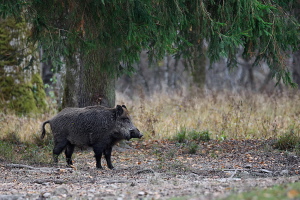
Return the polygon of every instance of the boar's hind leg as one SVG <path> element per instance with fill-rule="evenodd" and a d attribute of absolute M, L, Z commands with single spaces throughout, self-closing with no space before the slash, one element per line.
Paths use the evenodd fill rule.
<path fill-rule="evenodd" d="M 58 157 L 64 149 L 68 143 L 68 141 L 67 140 L 63 140 L 61 141 L 55 141 L 53 152 L 53 157 L 54 163 L 58 163 Z"/>
<path fill-rule="evenodd" d="M 66 161 L 68 166 L 69 166 L 73 165 L 72 158 L 71 158 L 74 151 L 75 145 L 74 145 L 69 142 L 68 141 L 65 151 Z"/>
<path fill-rule="evenodd" d="M 96 163 L 96 167 L 100 169 L 102 169 L 101 163 L 101 159 L 102 155 L 104 149 L 102 145 L 97 144 L 93 146 L 93 150 L 95 154 Z"/>
<path fill-rule="evenodd" d="M 106 148 L 104 151 L 105 158 L 109 169 L 113 169 L 114 168 L 111 162 L 111 157 L 112 147 L 108 147 L 110 148 Z"/>

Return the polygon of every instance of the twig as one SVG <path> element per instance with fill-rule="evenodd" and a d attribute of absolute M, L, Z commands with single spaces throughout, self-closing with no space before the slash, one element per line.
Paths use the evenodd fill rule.
<path fill-rule="evenodd" d="M 52 182 L 56 184 L 62 184 L 66 182 L 62 180 L 58 180 L 44 179 L 39 179 L 32 182 L 34 183 L 43 184 L 48 182 Z"/>
<path fill-rule="evenodd" d="M 23 170 L 11 170 L 12 172 L 16 172 L 16 173 L 20 172 L 35 173 L 46 173 L 50 174 L 54 172 L 58 173 L 58 171 L 54 169 L 43 169 L 35 168 L 37 169 Z"/>
<path fill-rule="evenodd" d="M 15 168 L 24 168 L 33 170 L 37 168 L 31 166 L 19 164 L 7 164 L 6 167 Z"/>
<path fill-rule="evenodd" d="M 238 170 L 239 169 L 235 169 L 234 173 L 232 173 L 232 175 L 228 178 L 231 179 L 236 175 L 236 174 Z"/>
<path fill-rule="evenodd" d="M 53 172 L 60 173 L 60 172 L 64 172 L 64 171 L 70 171 L 70 169 L 72 170 L 72 168 L 68 168 L 69 169 L 49 168 L 49 167 L 41 167 L 41 168 L 24 165 L 23 164 L 7 164 L 6 167 L 9 167 L 9 168 L 19 168 L 19 170 L 12 170 L 12 171 L 26 171 L 26 172 L 42 172 L 42 173 L 53 173 Z M 20 170 L 20 169 L 24 169 L 24 170 Z M 25 170 L 25 169 L 28 169 L 28 170 Z"/>
<path fill-rule="evenodd" d="M 154 170 L 150 169 L 142 169 L 144 170 L 140 170 L 135 173 L 135 174 L 148 173 L 154 173 Z"/>
<path fill-rule="evenodd" d="M 247 171 L 251 169 L 249 169 L 221 169 L 221 171 Z"/>
<path fill-rule="evenodd" d="M 104 184 L 102 183 L 107 184 L 122 183 L 126 183 L 131 182 L 133 181 L 126 180 L 122 179 L 124 180 L 114 180 L 100 181 L 100 184 Z"/>

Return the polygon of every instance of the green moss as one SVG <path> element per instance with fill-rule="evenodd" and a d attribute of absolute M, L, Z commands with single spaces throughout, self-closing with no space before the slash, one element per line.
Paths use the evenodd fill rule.
<path fill-rule="evenodd" d="M 32 90 L 36 105 L 39 110 L 45 110 L 47 106 L 45 99 L 46 99 L 46 94 L 44 90 L 44 87 L 43 82 L 40 75 L 37 73 L 32 75 L 31 84 L 32 82 Z"/>
<path fill-rule="evenodd" d="M 9 96 L 10 98 L 11 90 L 11 86 L 13 86 L 14 82 L 13 77 L 5 76 L 0 76 L 0 92 L 1 90 L 0 96 L 1 94 L 0 99 L 2 100 L 6 100 L 6 101 L 10 99 Z"/>
<path fill-rule="evenodd" d="M 4 76 L 0 77 L 0 91 L 2 92 L 1 97 L 2 101 L 0 101 L 0 108 L 6 108 L 14 111 L 19 114 L 24 114 L 41 112 L 45 110 L 47 106 L 45 99 L 46 97 L 45 93 L 43 89 L 43 84 L 41 78 L 38 73 L 32 76 L 31 82 L 26 82 L 22 81 L 23 77 L 21 75 L 13 77 L 9 76 Z"/>
<path fill-rule="evenodd" d="M 31 90 L 32 86 L 30 83 L 25 83 L 27 84 L 18 84 L 17 87 L 14 88 L 12 92 L 12 97 L 13 95 L 14 99 L 10 101 L 10 108 L 16 111 L 16 112 L 20 114 L 34 112 L 34 113 L 37 112 L 37 108 L 35 104 L 35 100 L 33 94 Z"/>
<path fill-rule="evenodd" d="M 1 21 L 0 26 L 0 56 L 1 54 L 0 66 L 1 68 L 6 65 L 16 65 L 18 62 L 17 57 L 21 56 L 20 55 L 18 50 L 17 52 L 17 48 L 11 45 L 10 42 L 11 41 L 16 38 L 18 37 L 18 36 L 10 30 L 15 29 L 17 28 L 16 24 L 17 24 L 13 19 L 9 18 L 5 20 L 3 20 Z"/>
<path fill-rule="evenodd" d="M 25 36 L 29 34 L 28 30 L 29 30 L 25 22 L 16 23 L 13 19 L 9 18 L 0 23 L 0 55 L 5 55 L 0 61 L 0 108 L 3 110 L 12 110 L 19 114 L 24 114 L 40 112 L 45 110 L 47 106 L 45 99 L 46 99 L 46 95 L 44 91 L 43 83 L 41 78 L 34 68 L 29 68 L 24 70 L 28 65 L 33 66 L 36 64 L 26 60 L 34 53 L 34 46 L 29 44 L 21 39 Z M 13 47 L 10 42 L 10 41 L 14 40 L 18 41 Z"/>
<path fill-rule="evenodd" d="M 32 91 L 31 92 L 32 85 L 29 83 L 25 83 L 22 81 L 19 82 L 20 79 L 14 80 L 14 78 L 10 76 L 2 76 L 0 81 L 0 86 L 2 93 L 2 97 L 0 98 L 4 101 L 1 102 L 1 107 L 4 107 L 10 110 L 13 110 L 20 114 L 24 114 L 32 112 L 37 112 L 37 108 L 35 104 L 35 102 Z M 17 76 L 15 77 L 19 77 L 21 76 Z"/>

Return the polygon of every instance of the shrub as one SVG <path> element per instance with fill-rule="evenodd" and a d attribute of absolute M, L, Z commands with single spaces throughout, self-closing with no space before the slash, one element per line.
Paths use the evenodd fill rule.
<path fill-rule="evenodd" d="M 198 131 L 194 129 L 189 130 L 185 128 L 181 128 L 179 132 L 172 138 L 179 143 L 185 143 L 189 141 L 194 141 L 198 142 L 203 141 L 209 141 L 211 133 L 207 130 L 203 131 Z"/>
<path fill-rule="evenodd" d="M 293 150 L 299 148 L 300 144 L 300 138 L 299 136 L 295 134 L 293 129 L 291 129 L 291 131 L 281 136 L 275 141 L 274 146 L 276 149 L 283 150 Z"/>
<path fill-rule="evenodd" d="M 196 153 L 199 146 L 196 142 L 192 142 L 188 144 L 190 145 L 187 146 L 188 150 L 188 153 L 193 154 L 195 154 Z"/>
<path fill-rule="evenodd" d="M 191 140 L 202 141 L 209 141 L 210 139 L 210 135 L 211 135 L 209 131 L 208 130 L 202 131 L 200 132 L 195 130 L 191 130 L 189 133 L 189 137 Z"/>
<path fill-rule="evenodd" d="M 173 139 L 179 143 L 185 143 L 187 138 L 186 139 L 187 135 L 186 132 L 187 134 L 187 129 L 185 128 L 181 128 L 179 132 L 175 135 Z"/>

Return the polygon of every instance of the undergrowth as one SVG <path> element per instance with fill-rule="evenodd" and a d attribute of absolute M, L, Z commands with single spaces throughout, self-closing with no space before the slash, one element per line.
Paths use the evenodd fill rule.
<path fill-rule="evenodd" d="M 55 109 L 49 113 L 43 114 L 25 115 L 21 116 L 17 114 L 11 113 L 0 113 L 0 160 L 7 162 L 21 162 L 31 164 L 35 164 L 48 163 L 52 162 L 52 153 L 53 145 L 52 134 L 48 132 L 50 132 L 49 127 L 46 127 L 48 134 L 46 134 L 45 138 L 41 140 L 41 126 L 42 122 L 48 119 L 56 113 Z"/>
<path fill-rule="evenodd" d="M 24 143 L 22 144 L 17 144 L 7 141 L 0 141 L 0 160 L 8 162 L 12 162 L 34 164 L 38 164 L 51 163 L 52 156 L 51 151 L 52 153 L 52 147 L 51 145 L 43 146 L 39 146 L 35 144 Z"/>
<path fill-rule="evenodd" d="M 278 138 L 276 140 L 274 143 L 274 147 L 280 150 L 291 151 L 295 151 L 297 155 L 300 155 L 300 136 L 299 132 L 297 133 L 295 133 L 294 129 L 291 129 L 290 131 L 282 135 Z"/>
<path fill-rule="evenodd" d="M 186 149 L 187 153 L 194 154 L 196 153 L 199 147 L 199 142 L 204 141 L 209 141 L 210 139 L 210 135 L 211 135 L 208 130 L 203 131 L 199 131 L 192 129 L 190 130 L 186 128 L 181 128 L 179 132 L 172 137 L 171 139 L 178 143 L 182 143 L 184 144 L 180 146 L 182 146 Z"/>
<path fill-rule="evenodd" d="M 210 135 L 211 135 L 208 130 L 202 131 L 198 131 L 194 129 L 188 130 L 190 129 L 185 128 L 181 128 L 180 131 L 179 131 L 174 135 L 172 139 L 179 143 L 184 143 L 191 140 L 199 142 L 200 141 L 209 141 L 210 139 Z"/>
<path fill-rule="evenodd" d="M 188 136 L 181 130 L 183 126 L 190 130 L 202 131 L 205 130 L 209 131 L 211 139 L 262 139 L 277 138 L 289 131 L 290 127 L 293 126 L 295 132 L 299 132 L 300 128 L 300 120 L 299 116 L 300 110 L 300 91 L 293 90 L 280 93 L 269 94 L 249 93 L 208 93 L 204 95 L 194 96 L 191 98 L 186 96 L 175 94 L 168 95 L 161 93 L 150 96 L 146 96 L 142 94 L 138 97 L 126 97 L 121 94 L 117 94 L 117 103 L 126 105 L 130 112 L 136 126 L 143 132 L 146 139 L 161 139 L 177 137 L 183 139 Z"/>
<path fill-rule="evenodd" d="M 226 139 L 277 139 L 276 148 L 284 150 L 290 149 L 295 150 L 299 149 L 299 140 L 300 120 L 299 116 L 300 110 L 300 92 L 296 91 L 270 95 L 253 93 L 236 94 L 230 93 L 210 93 L 203 96 L 196 96 L 189 98 L 185 96 L 174 94 L 173 95 L 159 94 L 147 97 L 144 94 L 130 99 L 117 93 L 117 104 L 125 104 L 129 111 L 133 121 L 136 126 L 144 135 L 143 140 L 151 139 L 153 140 L 168 139 L 172 139 L 180 144 L 184 144 L 188 152 L 193 153 L 199 151 L 197 144 L 202 141 L 207 141 L 211 139 L 225 140 Z M 41 157 L 38 152 L 39 149 L 45 150 L 44 154 L 51 155 L 52 137 L 49 125 L 45 126 L 47 131 L 46 138 L 40 139 L 42 122 L 49 119 L 57 113 L 53 106 L 51 112 L 42 114 L 20 116 L 13 113 L 8 113 L 0 111 L 0 123 L 1 159 L 21 158 L 15 152 L 19 149 L 26 150 L 27 157 L 36 155 Z M 32 152 L 25 149 L 32 146 Z"/>

